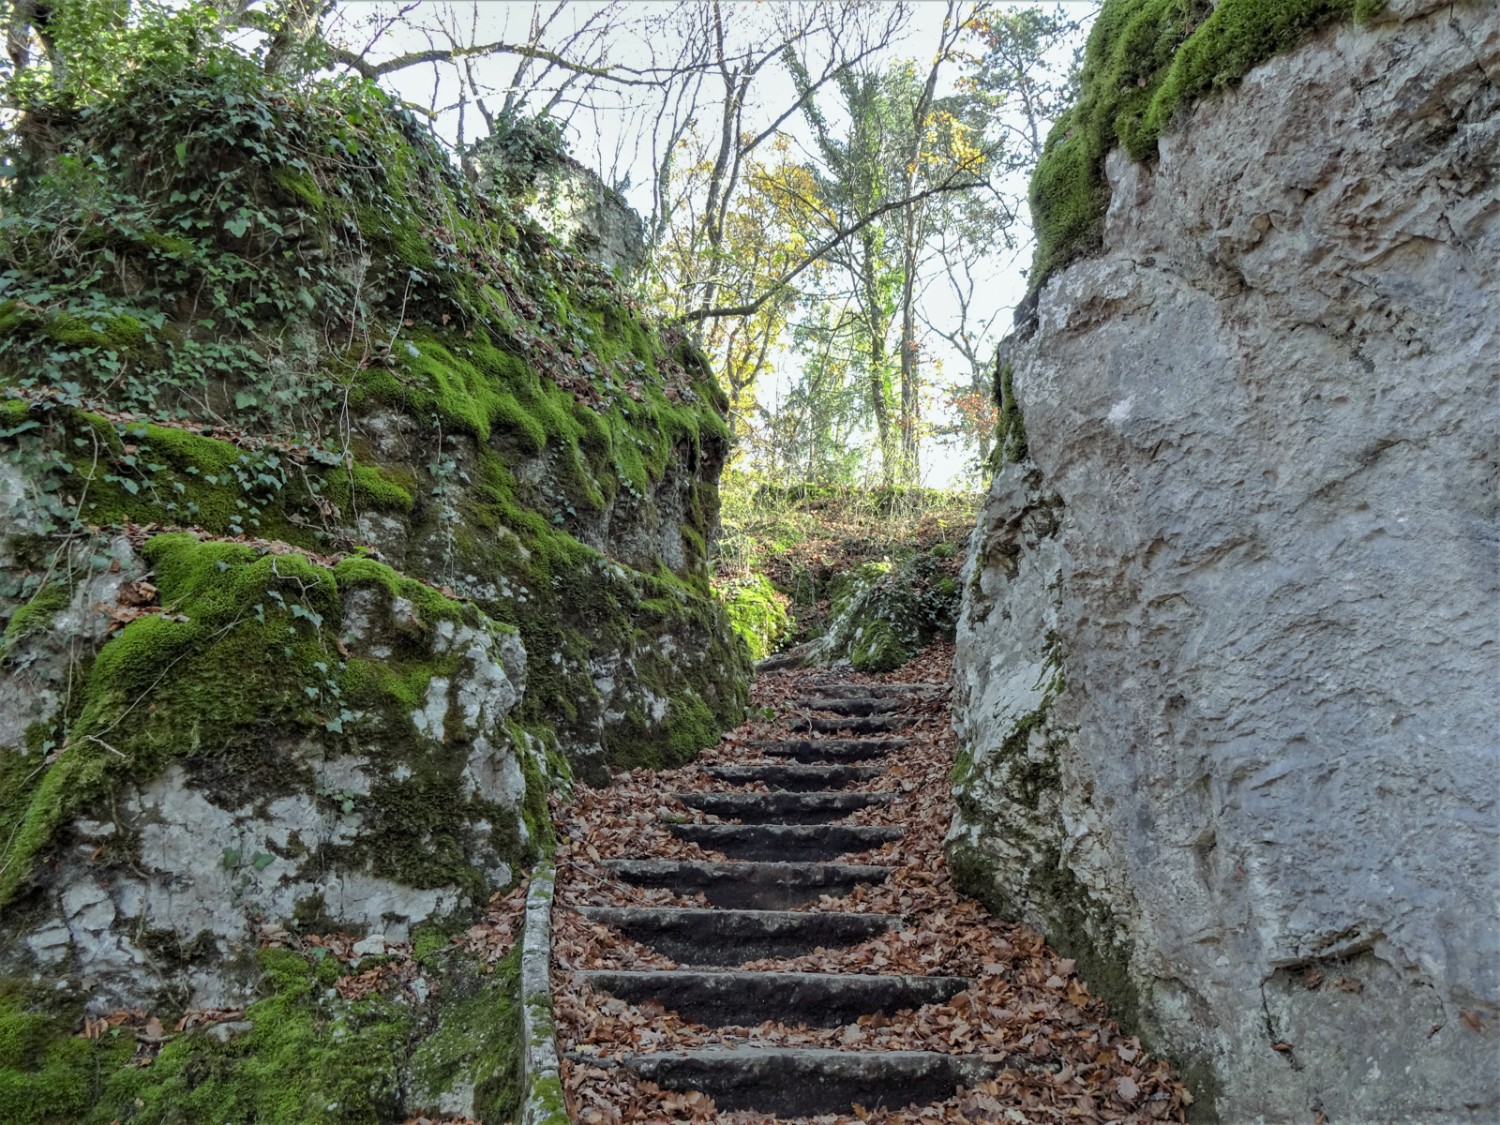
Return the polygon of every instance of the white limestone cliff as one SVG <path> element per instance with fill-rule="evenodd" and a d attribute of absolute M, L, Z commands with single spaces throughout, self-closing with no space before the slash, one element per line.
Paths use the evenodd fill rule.
<path fill-rule="evenodd" d="M 1333 28 L 1252 71 L 1237 89 L 1200 101 L 1161 138 L 1159 162 L 1109 157 L 1111 199 L 1101 252 L 1051 276 L 1007 353 L 1030 454 L 999 472 L 970 548 L 958 651 L 959 805 L 949 852 L 966 887 L 1043 927 L 1152 1044 L 1185 1067 L 1206 1120 L 1490 1122 L 1500 1115 L 1500 802 L 1500 587 L 1497 446 L 1500 364 L 1500 16 L 1493 5 L 1411 1 L 1371 25 Z"/>

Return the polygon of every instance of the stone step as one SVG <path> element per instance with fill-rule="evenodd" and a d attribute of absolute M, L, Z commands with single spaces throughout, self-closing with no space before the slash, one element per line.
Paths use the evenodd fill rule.
<path fill-rule="evenodd" d="M 902 920 L 897 915 L 718 909 L 583 907 L 580 912 L 589 919 L 616 928 L 627 937 L 645 945 L 683 965 L 735 966 L 759 959 L 795 957 L 819 948 L 836 949 L 857 945 L 897 925 Z"/>
<path fill-rule="evenodd" d="M 855 684 L 840 679 L 804 679 L 797 686 L 804 696 L 818 696 L 830 698 L 900 698 L 912 696 L 931 696 L 951 690 L 951 685 L 947 683 L 915 683 Z"/>
<path fill-rule="evenodd" d="M 797 731 L 808 730 L 818 733 L 831 733 L 847 731 L 855 734 L 883 732 L 907 728 L 912 724 L 908 716 L 898 715 L 853 716 L 836 718 L 793 718 L 787 724 L 789 729 Z"/>
<path fill-rule="evenodd" d="M 730 793 L 675 793 L 670 795 L 691 807 L 712 815 L 749 824 L 777 823 L 782 824 L 827 823 L 868 807 L 889 802 L 892 795 L 888 793 L 834 792 L 814 792 Z"/>
<path fill-rule="evenodd" d="M 752 1110 L 783 1117 L 799 1117 L 850 1112 L 856 1103 L 866 1109 L 897 1108 L 947 1099 L 959 1085 L 972 1085 L 998 1074 L 1005 1064 L 987 1062 L 979 1056 L 908 1051 L 860 1052 L 818 1048 L 780 1048 L 747 1046 L 712 1048 L 625 1056 L 620 1062 L 645 1079 L 668 1089 L 700 1091 L 712 1097 L 720 1111 Z"/>
<path fill-rule="evenodd" d="M 889 751 L 901 749 L 910 745 L 910 740 L 901 738 L 825 738 L 809 739 L 752 740 L 745 745 L 762 750 L 769 756 L 787 758 L 806 763 L 820 762 L 866 761 L 885 756 Z"/>
<path fill-rule="evenodd" d="M 969 986 L 967 979 L 953 977 L 785 972 L 595 970 L 579 973 L 596 990 L 633 1004 L 655 1001 L 687 1020 L 710 1026 L 755 1026 L 769 1020 L 790 1025 L 834 1027 L 853 1023 L 862 1015 L 897 1012 L 945 1002 Z"/>
<path fill-rule="evenodd" d="M 735 909 L 782 910 L 810 902 L 822 895 L 843 896 L 862 884 L 884 881 L 889 875 L 889 866 L 824 863 L 646 860 L 606 860 L 603 865 L 622 881 L 646 887 L 665 888 L 680 894 L 703 893 L 712 906 Z"/>
<path fill-rule="evenodd" d="M 851 695 L 847 697 L 802 697 L 791 701 L 794 707 L 844 715 L 864 715 L 898 713 L 909 701 L 905 699 L 890 697 L 863 697 Z"/>
<path fill-rule="evenodd" d="M 802 792 L 838 789 L 872 780 L 882 772 L 880 767 L 870 765 L 769 763 L 744 766 L 709 766 L 704 770 L 709 776 L 734 784 L 762 783 L 774 789 L 789 792 Z"/>
<path fill-rule="evenodd" d="M 677 837 L 720 852 L 730 859 L 755 860 L 778 860 L 792 862 L 833 860 L 843 855 L 870 850 L 903 836 L 902 830 L 894 827 L 866 826 L 764 824 L 738 825 L 736 824 L 669 824 L 670 831 Z"/>

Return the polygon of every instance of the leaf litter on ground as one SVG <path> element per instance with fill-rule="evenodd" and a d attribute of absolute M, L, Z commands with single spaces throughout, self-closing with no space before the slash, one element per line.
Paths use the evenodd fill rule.
<path fill-rule="evenodd" d="M 672 793 L 746 791 L 707 774 L 708 766 L 769 760 L 747 743 L 788 737 L 787 719 L 817 712 L 804 697 L 835 684 L 854 696 L 875 684 L 948 683 L 954 647 L 935 644 L 893 674 L 872 675 L 796 672 L 765 673 L 754 686 L 752 718 L 689 766 L 661 772 L 636 770 L 617 775 L 606 788 L 579 790 L 572 804 L 555 806 L 560 838 L 553 946 L 554 993 L 566 1092 L 574 1119 L 587 1125 L 715 1121 L 744 1125 L 791 1120 L 827 1125 L 850 1123 L 1183 1121 L 1193 1099 L 1167 1064 L 1148 1055 L 1137 1039 L 1123 1034 L 1074 968 L 1027 925 L 998 920 L 954 888 L 941 848 L 953 816 L 950 776 L 955 746 L 947 689 L 900 697 L 909 745 L 887 756 L 881 773 L 854 790 L 891 794 L 891 799 L 848 815 L 843 823 L 900 826 L 903 838 L 841 860 L 886 864 L 892 875 L 839 898 L 825 896 L 799 909 L 900 914 L 902 924 L 852 947 L 745 963 L 742 970 L 965 976 L 973 985 L 945 1002 L 890 1014 L 869 1014 L 844 1027 L 816 1028 L 767 1022 L 753 1027 L 709 1027 L 685 1020 L 654 1002 L 633 1005 L 590 989 L 576 971 L 595 969 L 672 969 L 676 962 L 579 913 L 578 906 L 706 906 L 704 897 L 631 886 L 611 877 L 603 861 L 616 858 L 719 859 L 723 856 L 673 835 L 666 824 L 721 821 L 672 797 Z M 995 1078 L 958 1091 L 944 1102 L 895 1109 L 855 1107 L 851 1113 L 789 1120 L 744 1111 L 720 1113 L 703 1093 L 664 1090 L 616 1064 L 622 1055 L 641 1052 L 746 1044 L 862 1050 L 923 1050 L 978 1055 L 1004 1066 Z"/>

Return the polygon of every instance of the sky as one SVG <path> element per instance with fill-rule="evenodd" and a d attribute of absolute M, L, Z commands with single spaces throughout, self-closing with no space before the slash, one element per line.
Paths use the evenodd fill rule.
<path fill-rule="evenodd" d="M 641 132 L 628 104 L 639 90 L 604 91 L 586 111 L 574 112 L 568 119 L 566 137 L 573 156 L 619 186 L 629 176 L 623 193 L 638 213 L 650 213 L 650 186 L 655 164 L 650 147 L 635 140 Z M 446 6 L 460 15 L 463 33 L 477 42 L 525 41 L 533 9 L 532 0 L 482 0 Z M 1010 312 L 1025 293 L 1024 267 L 1030 262 L 1029 231 L 1021 232 L 1027 241 L 1019 254 L 998 256 L 990 265 L 981 291 L 997 313 L 995 342 L 1010 324 Z M 914 57 L 924 69 L 936 47 L 947 5 L 941 0 L 915 0 L 906 32 L 886 52 L 882 62 Z M 680 46 L 658 36 L 615 35 L 606 48 L 612 64 L 642 68 L 675 63 Z M 923 448 L 923 483 L 937 488 L 976 483 L 960 449 L 929 440 Z M 422 66 L 390 77 L 385 84 L 416 105 L 449 105 L 456 100 L 456 85 L 437 86 L 431 69 Z M 966 364 L 935 332 L 922 341 L 923 355 L 935 361 L 927 374 L 935 384 L 969 381 Z M 369 27 L 396 10 L 392 3 L 358 2 L 339 5 L 349 43 L 369 41 Z M 771 67 L 755 88 L 764 121 L 796 98 L 790 79 L 780 67 Z M 761 405 L 772 408 L 785 394 L 796 376 L 796 357 L 784 351 L 773 378 L 763 379 L 759 389 Z M 424 48 L 428 41 L 409 27 L 395 23 L 370 54 L 373 59 Z M 503 88 L 511 84 L 516 58 L 497 56 L 475 62 L 475 72 L 480 84 Z M 554 28 L 579 27 L 596 14 L 601 5 L 590 0 L 575 0 L 564 7 Z M 956 316 L 956 306 L 942 284 L 932 284 L 924 297 L 929 318 L 937 320 Z M 665 14 L 674 5 L 666 0 L 629 0 L 630 15 Z M 747 19 L 766 19 L 777 0 L 755 3 L 728 1 Z M 800 116 L 793 116 L 785 127 L 796 143 L 810 143 Z M 929 421 L 940 411 L 941 391 L 935 387 L 923 414 Z M 455 139 L 456 114 L 449 113 L 438 126 L 450 142 Z M 471 142 L 479 120 L 470 109 L 466 131 Z M 434 5 L 429 4 L 415 14 L 415 19 L 432 18 Z M 1095 7 L 1091 3 L 1068 5 L 1083 13 Z M 950 86 L 958 71 L 950 66 L 944 75 Z M 491 94 L 491 106 L 503 95 Z"/>

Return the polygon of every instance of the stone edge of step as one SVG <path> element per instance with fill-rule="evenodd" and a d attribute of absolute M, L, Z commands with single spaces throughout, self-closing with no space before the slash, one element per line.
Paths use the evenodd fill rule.
<path fill-rule="evenodd" d="M 903 921 L 903 915 L 871 912 L 822 912 L 704 908 L 665 906 L 643 907 L 584 906 L 573 908 L 585 917 L 611 925 L 617 920 L 627 922 L 659 915 L 682 916 L 685 921 L 712 916 L 740 915 L 747 916 L 759 916 L 771 921 L 795 920 L 799 924 L 806 924 L 807 919 L 830 913 L 843 917 L 857 918 L 872 927 L 883 921 L 888 926 L 895 926 Z"/>
<path fill-rule="evenodd" d="M 816 869 L 823 869 L 853 876 L 886 879 L 895 868 L 887 864 L 854 864 L 837 861 L 751 861 L 679 859 L 606 859 L 602 862 L 606 869 L 624 873 L 627 878 L 633 873 L 669 873 L 675 869 L 698 871 L 716 877 L 733 877 L 736 873 L 759 875 L 806 873 Z"/>
<path fill-rule="evenodd" d="M 844 1048 L 769 1045 L 747 1043 L 671 1050 L 626 1052 L 612 1056 L 601 1056 L 570 1050 L 568 1058 L 607 1068 L 620 1067 L 632 1069 L 640 1062 L 697 1060 L 722 1064 L 743 1061 L 773 1062 L 777 1056 L 815 1066 L 854 1067 L 908 1063 L 918 1065 L 943 1059 L 959 1071 L 965 1084 L 991 1077 L 1005 1069 L 1020 1069 L 1032 1072 L 1054 1072 L 1056 1066 L 1036 1063 L 1018 1052 L 992 1054 L 975 1052 L 955 1053 L 915 1049 L 877 1050 L 852 1050 Z"/>
<path fill-rule="evenodd" d="M 841 835 L 853 839 L 861 838 L 885 842 L 902 838 L 905 829 L 888 825 L 849 825 L 829 823 L 800 824 L 775 822 L 763 823 L 687 823 L 669 822 L 665 826 L 673 835 L 689 840 L 697 838 L 699 843 L 718 840 L 733 841 L 739 838 L 760 836 L 793 839 L 816 838 L 821 834 L 831 833 L 836 838 Z"/>
<path fill-rule="evenodd" d="M 545 859 L 534 868 L 525 903 L 520 973 L 522 1008 L 524 1102 L 520 1119 L 521 1125 L 569 1125 L 570 1120 L 564 1101 L 550 978 L 551 938 L 551 918 L 555 886 L 555 864 Z"/>

